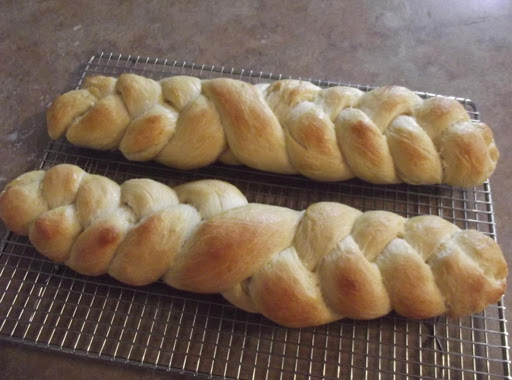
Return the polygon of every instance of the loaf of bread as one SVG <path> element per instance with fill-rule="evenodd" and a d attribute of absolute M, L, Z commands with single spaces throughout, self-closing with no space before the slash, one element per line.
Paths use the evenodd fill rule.
<path fill-rule="evenodd" d="M 462 316 L 480 311 L 501 298 L 506 286 L 507 266 L 500 249 L 494 240 L 475 230 L 463 230 L 437 216 L 419 216 L 408 219 L 386 211 L 363 212 L 339 203 L 315 203 L 303 211 L 261 204 L 250 204 L 237 188 L 227 183 L 215 180 L 198 181 L 171 188 L 149 179 L 132 179 L 119 185 L 106 177 L 88 174 L 76 166 L 59 165 L 47 170 L 29 172 L 12 181 L 0 195 L 0 216 L 9 229 L 18 234 L 26 235 L 41 254 L 82 274 L 94 276 L 108 274 L 128 285 L 145 285 L 161 279 L 170 286 L 192 292 L 221 293 L 233 304 L 247 311 L 261 313 L 278 324 L 294 327 L 319 325 L 342 318 L 371 319 L 386 315 L 392 310 L 409 318 L 427 318 L 446 313 L 453 316 Z"/>
<path fill-rule="evenodd" d="M 425 100 L 406 88 L 394 86 L 379 88 L 366 93 L 350 87 L 334 87 L 323 89 L 309 82 L 296 80 L 282 80 L 267 84 L 252 85 L 242 81 L 224 78 L 205 80 L 184 76 L 175 76 L 158 81 L 131 74 L 124 74 L 117 78 L 98 76 L 85 78 L 83 88 L 60 95 L 47 110 L 47 124 L 50 138 L 57 139 L 64 135 L 72 144 L 102 150 L 119 149 L 127 159 L 137 161 L 153 160 L 175 168 L 188 169 L 202 167 L 217 161 L 229 164 L 241 164 L 264 171 L 286 174 L 301 174 L 317 181 L 340 181 L 356 177 L 372 183 L 387 184 L 404 182 L 414 184 L 446 184 L 456 186 L 474 186 L 482 184 L 494 171 L 499 155 L 490 128 L 483 123 L 471 121 L 464 107 L 453 98 L 435 97 Z"/>

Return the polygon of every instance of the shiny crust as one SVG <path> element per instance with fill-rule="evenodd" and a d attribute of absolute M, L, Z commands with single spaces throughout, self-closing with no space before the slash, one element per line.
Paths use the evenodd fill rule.
<path fill-rule="evenodd" d="M 150 179 L 132 179 L 120 185 L 102 176 L 88 174 L 73 165 L 58 165 L 49 170 L 26 173 L 9 184 L 0 195 L 0 217 L 8 227 L 19 234 L 28 235 L 35 248 L 47 257 L 86 275 L 108 274 L 128 285 L 145 285 L 161 279 L 175 288 L 202 293 L 222 293 L 230 302 L 247 311 L 260 313 L 279 324 L 295 327 L 319 325 L 342 318 L 367 319 L 382 317 L 392 310 L 409 318 L 427 318 L 446 313 L 454 317 L 478 312 L 499 300 L 506 287 L 507 266 L 499 246 L 490 238 L 474 230 L 462 230 L 437 216 L 420 216 L 407 219 L 393 213 L 382 211 L 361 212 L 343 204 L 325 202 L 313 204 L 303 211 L 261 204 L 249 204 L 240 191 L 226 182 L 207 180 L 188 183 L 172 189 Z"/>
<path fill-rule="evenodd" d="M 259 170 L 285 174 L 301 174 L 317 181 L 338 181 L 357 177 L 373 183 L 447 184 L 457 186 L 474 186 L 482 184 L 494 172 L 499 156 L 490 128 L 486 124 L 471 121 L 464 107 L 453 98 L 437 97 L 424 100 L 406 88 L 395 86 L 381 87 L 366 93 L 350 87 L 334 87 L 323 89 L 309 82 L 294 80 L 282 80 L 267 84 L 252 85 L 241 81 L 224 78 L 201 80 L 192 77 L 178 76 L 157 81 L 132 74 L 122 74 L 118 79 L 100 76 L 85 78 L 83 89 L 71 91 L 56 98 L 47 112 L 48 131 L 53 140 L 65 135 L 72 144 L 103 150 L 120 149 L 127 159 L 137 161 L 155 160 L 169 166 L 184 169 L 198 168 L 219 161 L 229 164 L 243 164 Z"/>

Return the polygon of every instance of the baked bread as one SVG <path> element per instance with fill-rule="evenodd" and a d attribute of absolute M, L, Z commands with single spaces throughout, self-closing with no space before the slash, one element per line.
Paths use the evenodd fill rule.
<path fill-rule="evenodd" d="M 340 203 L 317 203 L 300 212 L 281 207 L 259 204 L 249 204 L 239 190 L 230 184 L 215 180 L 206 180 L 184 184 L 173 189 L 149 179 L 133 179 L 119 185 L 105 177 L 87 174 L 75 165 L 58 165 L 49 170 L 29 172 L 12 181 L 0 195 L 0 217 L 13 232 L 29 237 L 36 249 L 51 260 L 65 264 L 80 273 L 93 276 L 107 274 L 128 285 L 145 285 L 161 279 L 170 286 L 194 292 L 221 293 L 233 304 L 247 311 L 261 313 L 278 324 L 295 327 L 318 325 L 342 318 L 373 319 L 394 311 L 409 318 L 427 318 L 446 313 L 453 316 L 461 316 L 481 311 L 490 304 L 497 302 L 505 291 L 507 266 L 499 247 L 494 240 L 475 230 L 463 230 L 437 216 L 419 216 L 408 219 L 386 211 L 362 212 Z"/>
<path fill-rule="evenodd" d="M 406 88 L 394 86 L 378 88 L 367 93 L 348 87 L 334 87 L 322 89 L 309 82 L 296 80 L 282 80 L 269 84 L 252 85 L 242 81 L 223 78 L 205 80 L 184 76 L 175 76 L 158 81 L 131 74 L 123 74 L 118 78 L 99 76 L 85 78 L 83 88 L 60 95 L 47 110 L 47 125 L 50 138 L 57 139 L 64 135 L 73 144 L 101 150 L 119 149 L 127 159 L 137 161 L 153 160 L 175 168 L 188 169 L 206 166 L 218 160 L 230 164 L 242 164 L 264 171 L 286 174 L 301 174 L 317 181 L 339 181 L 357 177 L 372 183 L 385 184 L 405 182 L 413 184 L 446 184 L 456 186 L 474 186 L 482 184 L 494 171 L 499 155 L 490 128 L 483 123 L 471 121 L 464 107 L 454 99 L 439 96 L 424 100 Z"/>

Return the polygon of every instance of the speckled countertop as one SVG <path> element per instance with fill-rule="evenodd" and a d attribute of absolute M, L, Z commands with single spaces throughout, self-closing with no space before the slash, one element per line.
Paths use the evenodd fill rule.
<path fill-rule="evenodd" d="M 162 1 L 135 2 L 111 1 L 61 1 L 27 2 L 5 1 L 0 4 L 0 118 L 0 188 L 16 176 L 35 167 L 48 141 L 44 116 L 46 107 L 56 95 L 72 88 L 84 62 L 94 53 L 108 51 L 254 69 L 290 75 L 376 85 L 396 84 L 423 91 L 470 98 L 478 104 L 482 119 L 492 127 L 501 153 L 501 159 L 492 180 L 498 237 L 508 261 L 512 263 L 512 234 L 510 229 L 512 205 L 510 194 L 512 132 L 509 127 L 512 65 L 512 4 L 507 0 L 487 1 L 367 1 L 363 2 L 313 1 L 268 2 L 258 1 L 209 2 L 187 1 L 170 2 Z M 121 377 L 126 378 L 169 378 L 167 374 L 51 352 L 2 341 L 0 348 L 0 372 L 7 378 L 33 377 L 46 379 L 61 378 Z M 512 295 L 509 290 L 505 303 L 512 306 Z"/>

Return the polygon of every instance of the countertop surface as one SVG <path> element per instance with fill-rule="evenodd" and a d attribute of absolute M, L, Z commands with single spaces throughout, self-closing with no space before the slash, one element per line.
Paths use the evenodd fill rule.
<path fill-rule="evenodd" d="M 482 120 L 491 126 L 501 154 L 497 169 L 491 180 L 498 238 L 508 262 L 512 262 L 512 247 L 510 186 L 512 150 L 512 131 L 509 127 L 512 92 L 512 3 L 508 1 L 471 1 L 366 1 L 362 2 L 314 1 L 227 1 L 215 2 L 181 1 L 172 2 L 160 1 L 135 2 L 113 1 L 61 1 L 27 2 L 5 1 L 0 4 L 0 92 L 1 96 L 0 109 L 0 189 L 21 173 L 35 168 L 49 140 L 45 127 L 45 109 L 57 95 L 72 88 L 83 65 L 94 54 L 103 51 L 252 69 L 260 71 L 378 86 L 394 84 L 417 90 L 472 99 L 478 106 Z M 170 378 L 167 373 L 84 358 L 0 341 L 0 372 L 3 378 L 87 378 L 96 377 L 133 379 L 138 378 Z M 512 306 L 512 294 L 506 294 L 506 305 Z"/>

